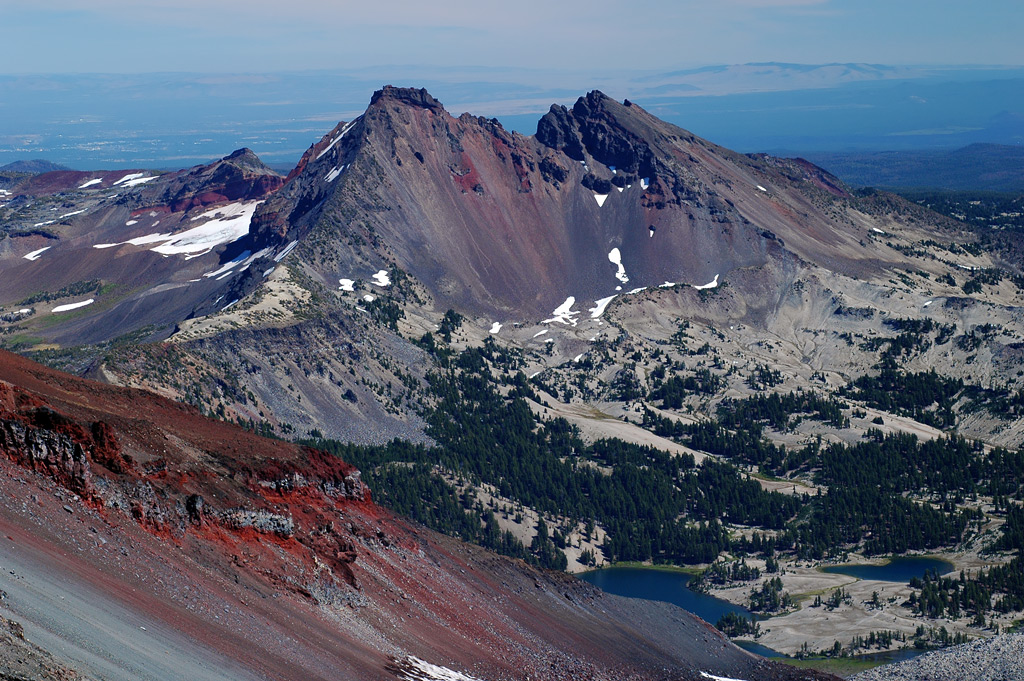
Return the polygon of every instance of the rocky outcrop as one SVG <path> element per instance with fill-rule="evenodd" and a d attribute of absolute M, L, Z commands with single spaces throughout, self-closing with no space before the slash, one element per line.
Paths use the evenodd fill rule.
<path fill-rule="evenodd" d="M 92 494 L 91 473 L 88 459 L 82 445 L 66 435 L 49 430 L 29 427 L 17 421 L 3 419 L 0 423 L 0 450 L 11 460 L 23 466 L 53 479 L 66 488 L 80 495 L 88 497 Z"/>
<path fill-rule="evenodd" d="M 193 208 L 231 201 L 260 199 L 279 189 L 284 184 L 284 179 L 265 165 L 251 149 L 243 148 L 216 162 L 184 171 L 162 182 L 158 191 L 144 193 L 145 201 L 153 206 L 165 206 L 172 212 L 185 212 Z"/>
<path fill-rule="evenodd" d="M 988 639 L 984 639 L 938 651 L 928 653 L 912 659 L 875 668 L 851 677 L 857 681 L 916 681 L 928 679 L 947 681 L 978 681 L 982 679 L 1005 681 L 1024 681 L 1024 665 L 1020 664 L 1024 656 L 1024 634 L 1005 634 Z"/>

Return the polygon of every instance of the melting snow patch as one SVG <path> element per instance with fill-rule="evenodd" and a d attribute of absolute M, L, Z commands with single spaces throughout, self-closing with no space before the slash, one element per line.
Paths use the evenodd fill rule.
<path fill-rule="evenodd" d="M 374 284 L 381 287 L 389 286 L 391 282 L 388 271 L 383 269 L 375 273 L 371 278 Z"/>
<path fill-rule="evenodd" d="M 297 244 L 297 240 L 289 243 L 283 251 L 274 258 L 275 262 L 279 262 L 291 252 L 295 248 Z"/>
<path fill-rule="evenodd" d="M 204 213 L 199 217 L 209 218 L 208 222 L 184 232 L 167 237 L 167 242 L 151 250 L 166 255 L 205 252 L 221 244 L 232 242 L 246 235 L 255 210 L 262 201 L 247 203 L 236 203 Z"/>
<path fill-rule="evenodd" d="M 498 322 L 494 322 L 491 327 L 489 333 L 495 334 L 499 333 L 502 327 L 502 324 Z"/>
<path fill-rule="evenodd" d="M 354 286 L 354 280 L 344 278 L 339 280 L 340 286 L 340 290 L 351 292 L 355 291 Z"/>
<path fill-rule="evenodd" d="M 107 243 L 103 244 L 95 244 L 93 247 L 97 249 L 103 249 L 110 248 L 122 245 L 121 243 Z"/>
<path fill-rule="evenodd" d="M 130 180 L 124 183 L 123 187 L 133 187 L 141 184 L 146 183 L 152 180 L 157 179 L 156 176 L 151 176 Z"/>
<path fill-rule="evenodd" d="M 571 309 L 575 302 L 574 296 L 569 296 L 560 306 L 553 311 L 553 318 L 544 321 L 541 323 L 548 323 L 557 321 L 567 325 L 576 326 L 577 320 L 573 318 L 580 313 Z"/>
<path fill-rule="evenodd" d="M 22 308 L 17 311 L 17 314 L 28 314 L 32 312 L 32 308 Z"/>
<path fill-rule="evenodd" d="M 73 216 L 81 214 L 86 212 L 86 209 L 76 211 L 72 212 L 62 215 L 57 219 L 62 219 Z"/>
<path fill-rule="evenodd" d="M 79 186 L 79 189 L 84 189 L 94 185 L 102 183 L 102 178 L 98 178 L 87 181 L 83 184 Z"/>
<path fill-rule="evenodd" d="M 760 185 L 757 185 L 757 189 L 763 192 L 767 192 L 767 189 L 764 187 Z"/>
<path fill-rule="evenodd" d="M 887 233 L 877 227 L 873 227 L 872 230 L 873 231 L 880 234 L 885 234 Z"/>
<path fill-rule="evenodd" d="M 609 261 L 618 266 L 618 270 L 615 276 L 621 283 L 628 283 L 629 279 L 621 260 L 621 254 L 618 248 L 614 248 L 609 252 L 608 257 Z"/>
<path fill-rule="evenodd" d="M 620 193 L 623 192 L 624 188 L 620 187 L 616 187 L 616 188 Z"/>
<path fill-rule="evenodd" d="M 144 177 L 146 173 L 135 173 L 124 176 L 112 184 L 116 186 L 128 181 Z"/>
<path fill-rule="evenodd" d="M 701 671 L 701 676 L 705 678 L 711 679 L 713 681 L 745 681 L 741 679 L 733 679 L 733 678 L 717 676 L 703 671 Z"/>
<path fill-rule="evenodd" d="M 620 291 L 622 290 L 622 286 L 616 286 L 615 289 L 616 291 Z"/>
<path fill-rule="evenodd" d="M 447 668 L 431 664 L 413 656 L 408 656 L 396 665 L 396 676 L 405 681 L 480 681 L 475 678 Z"/>
<path fill-rule="evenodd" d="M 707 284 L 701 285 L 695 285 L 694 288 L 698 290 L 703 290 L 710 289 L 714 288 L 718 286 L 719 275 L 717 273 L 713 280 Z"/>
<path fill-rule="evenodd" d="M 139 222 L 136 220 L 130 220 L 125 223 L 126 226 L 131 226 L 136 224 Z"/>
<path fill-rule="evenodd" d="M 547 333 L 548 331 L 549 330 L 545 329 L 534 334 L 533 338 L 536 338 L 541 336 Z"/>
<path fill-rule="evenodd" d="M 328 146 L 317 155 L 316 160 L 318 160 L 328 153 L 333 146 L 335 146 L 345 135 L 348 132 L 358 119 L 358 118 L 344 125 L 338 136 L 332 140 Z"/>
<path fill-rule="evenodd" d="M 931 305 L 934 301 L 929 300 L 923 304 L 923 307 L 926 307 Z"/>
<path fill-rule="evenodd" d="M 675 283 L 667 281 L 660 285 L 659 284 L 659 288 L 670 288 L 676 285 Z"/>
<path fill-rule="evenodd" d="M 573 358 L 573 362 L 576 363 L 580 362 L 580 361 L 583 357 L 585 353 L 581 353 L 579 354 Z"/>
<path fill-rule="evenodd" d="M 596 301 L 595 307 L 589 309 L 590 314 L 592 319 L 596 319 L 602 315 L 609 304 L 617 296 L 613 295 Z"/>
<path fill-rule="evenodd" d="M 325 179 L 328 183 L 333 182 L 341 173 L 344 167 L 334 167 L 330 172 Z"/>
<path fill-rule="evenodd" d="M 91 298 L 84 301 L 57 306 L 52 309 L 53 314 L 72 310 L 87 306 L 95 302 L 95 299 Z"/>
<path fill-rule="evenodd" d="M 646 190 L 650 186 L 650 182 L 649 178 L 642 178 L 640 182 L 642 189 Z"/>
<path fill-rule="evenodd" d="M 364 301 L 370 303 L 368 302 L 372 302 L 375 300 L 375 296 L 368 294 L 363 297 Z"/>
<path fill-rule="evenodd" d="M 49 220 L 51 221 L 47 221 L 34 224 L 34 227 L 40 227 L 49 225 L 54 224 L 55 220 Z"/>
<path fill-rule="evenodd" d="M 600 208 L 604 203 L 607 198 L 608 194 L 599 194 L 595 193 L 594 196 L 597 203 Z"/>
<path fill-rule="evenodd" d="M 234 305 L 239 302 L 239 299 L 235 299 L 221 309 L 221 311 L 224 311 L 230 308 Z"/>
<path fill-rule="evenodd" d="M 640 287 L 632 290 L 626 293 L 630 295 L 637 294 L 644 291 L 648 287 Z"/>
<path fill-rule="evenodd" d="M 26 260 L 34 261 L 38 260 L 42 253 L 51 248 L 50 246 L 47 246 L 29 253 L 23 256 Z"/>

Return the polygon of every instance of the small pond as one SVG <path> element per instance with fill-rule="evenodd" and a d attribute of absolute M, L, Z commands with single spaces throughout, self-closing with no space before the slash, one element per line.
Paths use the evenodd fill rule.
<path fill-rule="evenodd" d="M 842 574 L 866 580 L 876 580 L 903 583 L 908 583 L 913 577 L 923 577 L 926 571 L 931 571 L 943 574 L 953 571 L 954 567 L 950 562 L 939 559 L 926 557 L 893 557 L 885 565 L 848 565 L 832 566 L 821 569 L 827 573 Z"/>

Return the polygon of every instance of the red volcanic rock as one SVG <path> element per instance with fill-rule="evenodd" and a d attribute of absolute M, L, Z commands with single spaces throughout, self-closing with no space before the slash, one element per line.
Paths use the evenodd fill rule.
<path fill-rule="evenodd" d="M 49 641 L 74 641 L 61 654 L 88 676 L 100 676 L 92 649 L 127 678 L 139 667 L 189 669 L 201 661 L 204 679 L 389 679 L 397 660 L 422 660 L 483 679 L 699 679 L 702 671 L 735 678 L 792 679 L 814 676 L 760 659 L 736 648 L 705 623 L 672 606 L 613 598 L 565 574 L 546 573 L 415 526 L 372 504 L 355 468 L 325 453 L 253 435 L 230 424 L 206 419 L 193 409 L 141 391 L 113 387 L 61 374 L 0 350 L 0 498 L 0 531 L 5 567 L 14 577 L 14 602 L 32 605 L 20 615 L 49 634 Z M 42 602 L 66 598 L 61 589 L 69 590 L 59 617 L 34 619 Z M 49 586 L 25 590 L 16 581 L 17 570 L 26 570 Z M 190 643 L 179 641 L 177 632 L 188 632 Z M 84 607 L 94 608 L 80 620 L 76 614 Z M 127 622 L 142 622 L 117 636 Z M 141 645 L 123 646 L 126 635 Z M 90 501 L 82 506 L 69 491 Z"/>

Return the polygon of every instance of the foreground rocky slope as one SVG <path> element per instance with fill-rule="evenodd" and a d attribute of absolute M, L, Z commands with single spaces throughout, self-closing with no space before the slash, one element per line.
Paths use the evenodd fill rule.
<path fill-rule="evenodd" d="M 329 455 L 249 434 L 232 426 L 200 417 L 191 408 L 138 391 L 114 388 L 54 372 L 7 353 L 0 354 L 0 499 L 0 532 L 4 543 L 1 612 L 22 625 L 28 639 L 49 648 L 63 664 L 94 678 L 187 678 L 200 667 L 203 678 L 409 678 L 426 663 L 459 670 L 480 679 L 658 678 L 695 679 L 703 672 L 742 678 L 802 678 L 806 675 L 758 659 L 732 646 L 708 625 L 673 607 L 630 602 L 605 595 L 569 577 L 539 571 L 413 526 L 373 504 L 355 469 Z M 0 639 L 7 655 L 21 639 Z"/>
<path fill-rule="evenodd" d="M 1024 634 L 1007 634 L 991 639 L 983 640 L 941 651 L 929 653 L 907 661 L 877 668 L 853 676 L 858 681 L 914 681 L 922 679 L 941 679 L 945 681 L 966 681 L 978 679 L 988 679 L 1006 681 L 1019 681 L 1024 678 L 1024 666 L 1021 662 L 1024 651 Z"/>

